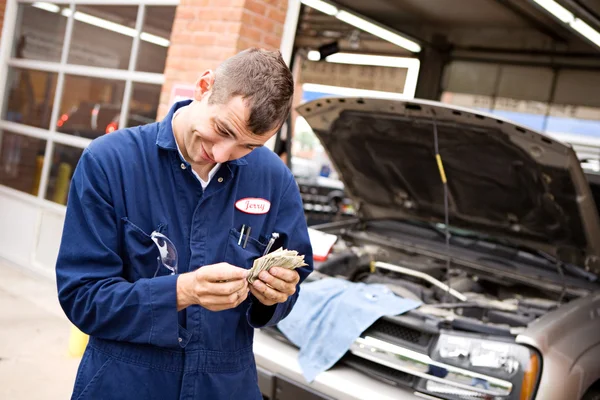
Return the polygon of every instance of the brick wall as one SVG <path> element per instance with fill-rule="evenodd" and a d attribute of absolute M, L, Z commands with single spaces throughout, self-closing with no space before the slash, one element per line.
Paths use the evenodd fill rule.
<path fill-rule="evenodd" d="M 181 0 L 176 13 L 165 70 L 165 83 L 162 89 L 158 118 L 162 119 L 168 110 L 172 86 L 179 83 L 193 84 L 204 70 L 215 68 L 225 59 L 248 47 L 257 47 L 271 49 L 279 49 L 287 8 L 287 0 Z"/>
<path fill-rule="evenodd" d="M 0 39 L 3 26 L 4 17 L 4 13 L 6 5 L 6 0 L 0 0 Z"/>

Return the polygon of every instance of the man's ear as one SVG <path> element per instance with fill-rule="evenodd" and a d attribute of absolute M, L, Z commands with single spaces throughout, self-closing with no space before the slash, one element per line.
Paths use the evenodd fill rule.
<path fill-rule="evenodd" d="M 200 102 L 206 94 L 211 91 L 214 85 L 215 77 L 215 73 L 211 70 L 206 70 L 200 77 L 197 81 L 195 85 L 194 92 L 194 99 Z"/>

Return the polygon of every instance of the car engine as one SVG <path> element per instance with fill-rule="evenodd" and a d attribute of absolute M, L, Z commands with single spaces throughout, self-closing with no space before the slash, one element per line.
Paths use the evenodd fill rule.
<path fill-rule="evenodd" d="M 437 320 L 439 325 L 446 325 L 458 329 L 483 333 L 514 336 L 523 328 L 542 316 L 560 306 L 568 297 L 564 294 L 550 293 L 534 286 L 505 279 L 499 274 L 479 273 L 456 265 L 447 258 L 421 254 L 415 251 L 403 250 L 390 246 L 373 244 L 366 240 L 360 240 L 355 233 L 353 239 L 345 238 L 338 242 L 328 260 L 316 265 L 319 274 L 347 279 L 356 282 L 384 284 L 399 296 L 420 301 L 424 304 L 415 312 Z"/>

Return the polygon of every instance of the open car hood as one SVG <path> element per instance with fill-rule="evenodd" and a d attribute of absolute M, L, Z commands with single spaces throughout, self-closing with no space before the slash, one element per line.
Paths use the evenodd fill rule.
<path fill-rule="evenodd" d="M 448 184 L 449 218 L 451 226 L 485 234 L 549 252 L 565 261 L 584 266 L 591 271 L 599 273 L 600 226 L 595 204 L 579 162 L 572 148 L 539 133 L 494 116 L 430 101 L 405 101 L 381 99 L 332 97 L 315 100 L 298 107 L 298 111 L 307 121 L 321 141 L 345 185 L 347 192 L 357 204 L 361 219 L 407 219 L 438 223 L 444 223 L 444 188 L 436 157 L 434 132 L 437 128 L 439 152 Z"/>

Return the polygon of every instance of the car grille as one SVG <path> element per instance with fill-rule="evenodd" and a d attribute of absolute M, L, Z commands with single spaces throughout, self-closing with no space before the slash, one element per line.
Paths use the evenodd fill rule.
<path fill-rule="evenodd" d="M 426 353 L 433 338 L 433 335 L 391 322 L 390 320 L 380 319 L 364 332 L 363 336 L 373 336 L 397 345 L 403 346 L 422 351 Z"/>
<path fill-rule="evenodd" d="M 414 387 L 418 378 L 414 376 L 365 359 L 348 353 L 341 361 L 344 364 L 350 367 L 368 375 L 374 378 L 396 386 L 407 386 Z"/>

